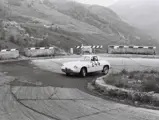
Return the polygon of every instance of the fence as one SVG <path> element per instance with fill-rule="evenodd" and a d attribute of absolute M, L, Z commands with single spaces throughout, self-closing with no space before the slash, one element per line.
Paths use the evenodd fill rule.
<path fill-rule="evenodd" d="M 19 57 L 21 52 L 22 53 L 24 53 L 21 55 L 24 55 L 28 57 L 39 57 L 48 56 L 52 56 L 60 54 L 60 51 L 58 52 L 55 47 L 40 47 L 36 48 L 35 47 L 31 48 L 25 48 L 21 50 L 15 49 L 8 49 L 0 50 L 0 59 L 15 59 Z M 108 53 L 111 54 L 130 54 L 147 55 L 155 55 L 156 51 L 156 47 L 148 46 L 109 46 L 108 49 Z M 72 48 L 71 51 L 71 52 L 78 53 L 76 52 L 82 53 L 82 49 L 85 53 L 87 51 L 89 52 L 98 53 L 97 50 L 104 50 L 103 47 L 104 46 L 89 46 L 85 48 L 86 47 L 80 46 L 76 46 L 74 52 Z M 105 50 L 104 55 L 106 52 Z M 20 53 L 18 52 L 21 51 Z"/>
<path fill-rule="evenodd" d="M 156 47 L 150 46 L 108 46 L 108 53 L 111 54 L 135 54 L 150 55 L 155 55 L 156 53 Z"/>
<path fill-rule="evenodd" d="M 101 45 L 96 45 L 90 46 L 92 45 L 85 46 L 81 45 L 83 46 L 75 46 L 74 53 L 82 54 L 81 53 L 83 54 L 88 53 L 92 54 L 90 53 L 94 53 L 99 52 L 99 54 L 102 48 L 103 50 L 103 46 Z"/>
<path fill-rule="evenodd" d="M 2 49 L 4 50 L 0 50 L 0 60 L 11 59 L 15 59 L 19 57 L 19 50 L 15 49 Z"/>
<path fill-rule="evenodd" d="M 50 56 L 54 56 L 55 52 L 54 47 L 41 47 L 37 48 L 25 48 L 24 51 L 25 56 L 30 57 L 37 57 Z"/>

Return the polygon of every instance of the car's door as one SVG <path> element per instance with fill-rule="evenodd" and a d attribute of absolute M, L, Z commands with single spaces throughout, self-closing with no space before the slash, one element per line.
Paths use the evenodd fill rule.
<path fill-rule="evenodd" d="M 87 72 L 89 72 L 87 73 L 94 72 L 95 69 L 92 62 L 91 57 L 85 57 L 84 60 L 85 58 L 84 66 L 88 67 L 87 68 Z"/>
<path fill-rule="evenodd" d="M 94 64 L 93 61 L 89 61 L 87 64 L 87 68 L 88 72 L 94 72 L 95 70 Z"/>
<path fill-rule="evenodd" d="M 92 65 L 93 69 L 92 67 L 93 71 L 93 72 L 100 71 L 101 70 L 101 66 L 97 56 L 93 56 L 91 60 Z"/>

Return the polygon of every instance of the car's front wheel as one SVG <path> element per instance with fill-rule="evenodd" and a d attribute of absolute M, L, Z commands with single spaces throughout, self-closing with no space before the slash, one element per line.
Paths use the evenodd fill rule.
<path fill-rule="evenodd" d="M 82 77 L 86 77 L 87 73 L 87 69 L 86 68 L 82 68 L 80 74 Z"/>
<path fill-rule="evenodd" d="M 103 74 L 106 75 L 108 74 L 109 70 L 109 66 L 107 65 L 103 67 Z"/>

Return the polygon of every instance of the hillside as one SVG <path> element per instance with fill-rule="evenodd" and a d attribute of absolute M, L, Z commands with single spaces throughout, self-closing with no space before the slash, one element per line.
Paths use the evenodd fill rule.
<path fill-rule="evenodd" d="M 159 33 L 158 35 L 159 27 L 158 25 L 159 21 L 159 14 L 158 16 L 159 10 L 159 1 L 157 0 L 120 0 L 113 5 L 109 7 L 111 8 L 116 12 L 124 19 L 130 24 L 131 24 L 143 30 L 144 30 L 155 38 L 158 39 L 159 39 Z"/>
<path fill-rule="evenodd" d="M 53 46 L 51 45 L 57 46 L 66 50 L 77 45 L 85 44 L 104 45 L 105 49 L 109 44 L 117 44 L 117 45 L 121 44 L 142 45 L 157 45 L 158 43 L 152 38 L 141 31 L 133 27 L 122 21 L 118 15 L 111 10 L 107 8 L 99 6 L 91 6 L 69 1 L 63 0 L 8 0 L 8 2 L 1 1 L 1 7 L 0 14 L 1 22 L 0 39 L 1 47 L 19 47 L 42 46 Z"/>

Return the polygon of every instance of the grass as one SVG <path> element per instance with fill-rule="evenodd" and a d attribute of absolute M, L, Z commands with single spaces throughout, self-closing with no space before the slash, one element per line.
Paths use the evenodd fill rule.
<path fill-rule="evenodd" d="M 117 87 L 122 88 L 133 90 L 141 92 L 150 92 L 154 91 L 155 93 L 159 93 L 159 72 L 155 71 L 151 70 L 153 71 L 144 71 L 142 72 L 138 71 L 128 72 L 125 70 L 123 70 L 119 73 L 115 74 L 111 74 L 107 77 L 104 79 L 107 84 L 112 85 Z"/>
<path fill-rule="evenodd" d="M 96 90 L 104 95 L 114 99 L 114 98 L 118 100 L 124 100 L 125 103 L 130 103 L 136 106 L 142 106 L 142 105 L 146 107 L 148 105 L 150 108 L 159 107 L 159 72 L 157 71 L 152 70 L 150 71 L 135 71 L 129 72 L 125 70 L 123 70 L 119 73 L 113 74 L 111 74 L 104 78 L 105 83 L 108 85 L 112 85 L 118 87 L 116 88 L 112 88 L 111 86 L 104 88 L 96 86 Z M 120 88 L 124 88 L 125 89 L 120 89 Z"/>

